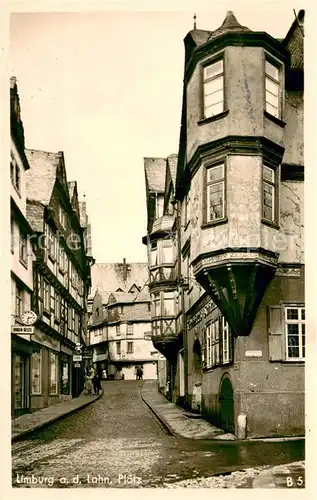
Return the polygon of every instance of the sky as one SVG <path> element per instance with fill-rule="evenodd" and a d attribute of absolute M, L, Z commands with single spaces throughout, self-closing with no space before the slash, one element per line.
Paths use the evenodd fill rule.
<path fill-rule="evenodd" d="M 17 77 L 18 87 L 27 148 L 64 153 L 68 181 L 77 180 L 80 200 L 84 195 L 92 228 L 92 249 L 96 262 L 120 262 L 124 257 L 129 262 L 146 262 L 146 249 L 141 240 L 146 231 L 146 207 L 143 157 L 166 157 L 178 150 L 181 109 L 184 56 L 183 39 L 193 26 L 194 8 L 183 11 L 109 11 L 12 13 L 10 19 L 10 45 L 9 60 L 10 74 Z M 277 38 L 284 38 L 294 19 L 293 7 L 283 3 L 225 5 L 209 3 L 209 11 L 196 9 L 198 28 L 213 31 L 222 24 L 228 9 L 233 10 L 239 22 L 255 31 L 265 31 Z"/>

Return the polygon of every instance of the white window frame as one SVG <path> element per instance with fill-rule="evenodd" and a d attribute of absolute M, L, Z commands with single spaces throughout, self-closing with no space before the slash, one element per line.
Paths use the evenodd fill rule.
<path fill-rule="evenodd" d="M 45 311 L 49 313 L 50 313 L 50 300 L 51 300 L 50 296 L 51 290 L 50 291 L 51 286 L 49 282 L 44 278 L 43 285 L 43 306 Z"/>
<path fill-rule="evenodd" d="M 223 315 L 221 319 L 222 321 L 222 352 L 223 364 L 229 363 L 230 361 L 230 348 L 229 344 L 230 340 L 229 335 L 229 326 L 227 321 Z"/>
<path fill-rule="evenodd" d="M 127 341 L 127 354 L 133 354 L 134 352 L 134 342 L 132 341 Z M 129 348 L 130 346 L 130 350 Z"/>
<path fill-rule="evenodd" d="M 133 326 L 135 325 L 128 323 L 127 326 L 127 335 L 129 336 L 133 336 L 134 332 L 133 329 L 134 331 Z"/>
<path fill-rule="evenodd" d="M 223 54 L 222 56 L 208 63 L 203 66 L 203 102 L 204 118 L 210 118 L 219 114 L 223 113 L 225 109 L 225 102 L 224 79 L 224 59 Z M 218 81 L 222 81 L 222 85 L 219 89 L 207 94 L 207 88 L 211 82 L 215 83 Z M 207 75 L 208 69 L 209 71 L 212 66 L 216 66 L 221 61 L 221 70 L 215 73 L 210 76 Z M 207 106 L 206 103 L 207 99 L 214 94 L 213 102 Z M 214 112 L 211 110 L 214 108 L 222 103 L 221 109 Z M 221 99 L 219 101 L 219 94 L 222 89 Z"/>
<path fill-rule="evenodd" d="M 206 368 L 211 368 L 212 366 L 212 323 L 208 323 L 206 326 Z"/>
<path fill-rule="evenodd" d="M 20 230 L 19 231 L 19 261 L 26 267 L 27 267 L 28 261 L 28 240 L 24 233 Z"/>
<path fill-rule="evenodd" d="M 306 312 L 305 310 L 305 306 L 292 305 L 288 305 L 284 307 L 285 337 L 285 359 L 288 361 L 305 361 L 305 356 L 303 356 L 303 338 L 302 325 L 305 329 L 305 319 L 302 319 L 302 310 L 304 313 L 304 317 Z M 289 356 L 288 351 L 288 339 L 289 335 L 288 330 L 288 326 L 293 324 L 298 325 L 299 355 L 298 357 Z M 298 319 L 288 319 L 287 314 L 288 310 L 298 310 Z M 304 337 L 306 333 L 306 329 L 304 335 Z M 305 349 L 306 347 L 306 341 L 305 343 Z"/>
<path fill-rule="evenodd" d="M 266 112 L 275 117 L 281 120 L 282 116 L 282 64 L 274 60 L 270 57 L 265 56 L 265 108 Z M 277 107 L 270 103 L 267 98 L 268 94 L 275 95 L 269 89 L 269 84 L 274 85 L 277 87 L 277 103 Z M 270 65 L 277 70 L 278 75 L 277 79 L 273 76 L 272 76 L 268 70 L 268 66 L 266 65 Z M 276 109 L 275 114 L 270 107 Z"/>
<path fill-rule="evenodd" d="M 226 197 L 225 184 L 225 167 L 226 169 L 225 163 L 221 163 L 216 165 L 207 165 L 205 174 L 206 176 L 206 223 L 211 223 L 219 221 L 225 219 L 226 215 L 226 202 L 225 195 Z M 222 215 L 218 217 L 216 214 L 213 217 L 211 214 L 211 207 L 210 200 L 213 193 L 211 191 L 213 186 L 217 186 L 215 185 L 220 185 L 221 187 L 220 191 L 222 192 Z M 215 180 L 209 180 L 209 173 L 214 169 L 220 168 L 221 166 L 222 168 L 221 176 Z"/>
<path fill-rule="evenodd" d="M 262 211 L 263 211 L 262 216 L 264 220 L 269 222 L 276 223 L 276 205 L 277 183 L 277 174 L 276 169 L 263 163 L 262 174 L 262 199 L 263 197 L 262 206 L 263 206 Z M 265 217 L 265 203 L 265 187 L 267 184 L 272 190 L 272 218 Z M 271 175 L 271 181 L 265 177 L 265 171 L 270 171 Z"/>

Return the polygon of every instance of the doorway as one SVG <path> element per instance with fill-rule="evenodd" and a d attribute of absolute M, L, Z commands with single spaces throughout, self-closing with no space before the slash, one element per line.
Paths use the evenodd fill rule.
<path fill-rule="evenodd" d="M 233 388 L 230 380 L 227 376 L 222 380 L 219 399 L 220 403 L 220 423 L 222 428 L 228 432 L 233 433 L 235 432 L 234 415 L 234 405 Z"/>
<path fill-rule="evenodd" d="M 13 359 L 13 403 L 14 415 L 18 416 L 28 412 L 29 410 L 29 381 L 27 376 L 28 364 L 28 360 L 23 355 L 15 353 Z"/>

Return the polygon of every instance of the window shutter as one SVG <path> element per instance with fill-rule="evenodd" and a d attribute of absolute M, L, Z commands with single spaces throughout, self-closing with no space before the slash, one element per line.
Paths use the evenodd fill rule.
<path fill-rule="evenodd" d="M 269 361 L 281 361 L 284 359 L 283 344 L 284 346 L 283 337 L 283 332 L 282 309 L 280 306 L 273 306 L 268 308 L 268 327 L 269 349 Z"/>

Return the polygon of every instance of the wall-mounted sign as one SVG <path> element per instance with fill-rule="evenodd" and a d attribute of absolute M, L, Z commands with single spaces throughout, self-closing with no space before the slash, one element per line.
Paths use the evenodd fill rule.
<path fill-rule="evenodd" d="M 76 368 L 80 368 L 81 364 L 80 366 L 80 362 L 79 364 L 78 362 L 74 364 L 75 369 Z"/>
<path fill-rule="evenodd" d="M 82 355 L 73 355 L 73 360 L 74 362 L 78 362 L 82 361 Z"/>
<path fill-rule="evenodd" d="M 152 331 L 147 331 L 145 332 L 144 333 L 144 339 L 149 341 L 150 340 L 152 339 Z"/>
<path fill-rule="evenodd" d="M 262 350 L 246 350 L 245 353 L 245 357 L 262 357 L 263 353 L 262 354 Z"/>
<path fill-rule="evenodd" d="M 23 326 L 24 327 L 18 326 L 14 326 L 11 328 L 11 332 L 17 334 L 33 334 L 34 332 L 34 327 L 32 326 L 27 326 L 29 327 Z"/>

